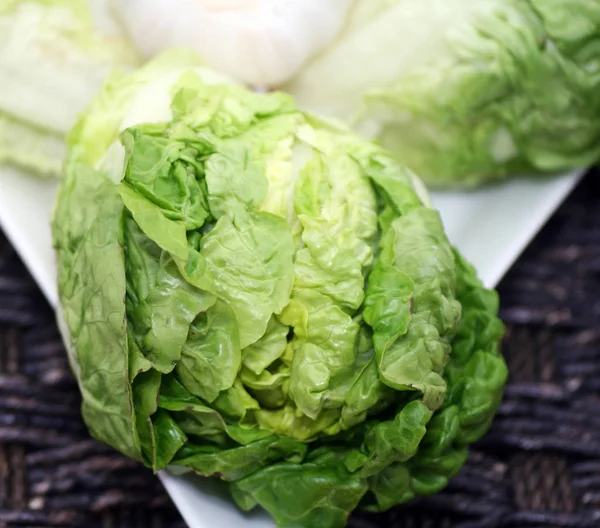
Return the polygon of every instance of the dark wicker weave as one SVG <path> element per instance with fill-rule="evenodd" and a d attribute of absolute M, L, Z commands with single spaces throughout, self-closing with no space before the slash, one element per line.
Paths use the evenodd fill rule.
<path fill-rule="evenodd" d="M 355 528 L 388 527 L 401 528 L 600 527 L 600 205 L 600 173 L 590 173 L 512 270 L 500 287 L 503 303 L 502 315 L 508 326 L 505 352 L 512 375 L 500 413 L 490 433 L 471 455 L 468 464 L 446 492 L 379 515 L 356 515 L 349 524 Z M 78 395 L 50 310 L 8 243 L 0 236 L 0 527 L 37 527 L 56 526 L 145 528 L 185 526 L 157 480 L 147 470 L 89 439 L 79 416 Z"/>

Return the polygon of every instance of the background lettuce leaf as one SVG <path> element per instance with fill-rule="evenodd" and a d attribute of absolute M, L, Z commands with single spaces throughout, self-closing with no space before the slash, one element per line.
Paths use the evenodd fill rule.
<path fill-rule="evenodd" d="M 7 0 L 0 5 L 0 137 L 0 162 L 19 166 L 42 176 L 59 176 L 65 152 L 64 138 L 77 119 L 77 115 L 85 109 L 112 69 L 134 68 L 139 62 L 135 49 L 123 35 L 118 24 L 112 17 L 109 0 Z"/>

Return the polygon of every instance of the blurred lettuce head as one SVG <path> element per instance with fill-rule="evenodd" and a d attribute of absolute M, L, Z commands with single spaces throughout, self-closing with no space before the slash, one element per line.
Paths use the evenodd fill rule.
<path fill-rule="evenodd" d="M 0 164 L 12 166 L 43 176 L 56 176 L 60 175 L 65 149 L 64 137 L 74 124 L 78 113 L 84 109 L 101 86 L 106 76 L 114 69 L 123 69 L 138 66 L 137 51 L 124 35 L 109 8 L 109 0 L 0 0 Z"/>
<path fill-rule="evenodd" d="M 600 3 L 588 0 L 357 0 L 346 24 L 333 43 L 315 57 L 283 88 L 293 94 L 303 109 L 343 119 L 364 135 L 374 138 L 433 186 L 472 186 L 518 173 L 545 173 L 593 165 L 600 157 Z"/>
<path fill-rule="evenodd" d="M 473 269 L 452 247 L 420 181 L 383 150 L 341 127 L 299 111 L 288 94 L 253 94 L 203 66 L 194 56 L 173 50 L 127 77 L 109 80 L 70 135 L 70 149 L 52 226 L 58 258 L 60 298 L 71 362 L 83 396 L 83 416 L 93 436 L 154 469 L 189 470 L 228 481 L 234 498 L 242 509 L 266 508 L 281 527 L 329 528 L 342 526 L 356 507 L 377 511 L 441 489 L 466 460 L 468 446 L 487 431 L 501 398 L 507 370 L 498 348 L 504 329 L 497 316 L 497 295 L 482 286 Z"/>

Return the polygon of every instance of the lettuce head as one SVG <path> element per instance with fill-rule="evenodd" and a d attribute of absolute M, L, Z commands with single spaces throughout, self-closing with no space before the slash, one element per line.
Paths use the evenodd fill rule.
<path fill-rule="evenodd" d="M 357 0 L 350 18 L 336 41 L 308 63 L 284 88 L 293 94 L 301 107 L 347 121 L 360 132 L 377 140 L 430 184 L 440 187 L 473 186 L 516 173 L 548 173 L 591 165 L 600 159 L 600 3 L 594 0 Z"/>
<path fill-rule="evenodd" d="M 453 249 L 420 181 L 381 148 L 360 138 L 347 129 L 298 110 L 289 94 L 254 94 L 202 66 L 193 56 L 171 51 L 127 77 L 109 80 L 70 134 L 69 151 L 53 220 L 63 327 L 71 362 L 83 396 L 82 413 L 92 435 L 156 471 L 168 467 L 228 481 L 235 502 L 246 511 L 259 506 L 269 511 L 281 527 L 340 528 L 355 508 L 378 511 L 442 489 L 466 460 L 469 445 L 486 433 L 499 403 L 508 371 L 498 349 L 504 328 L 497 316 L 498 296 L 481 285 L 472 267 Z"/>
<path fill-rule="evenodd" d="M 0 164 L 10 164 L 43 176 L 60 174 L 65 149 L 64 136 L 74 124 L 78 113 L 84 109 L 112 69 L 124 69 L 138 64 L 137 53 L 124 36 L 110 13 L 109 0 L 1 0 L 0 8 Z"/>

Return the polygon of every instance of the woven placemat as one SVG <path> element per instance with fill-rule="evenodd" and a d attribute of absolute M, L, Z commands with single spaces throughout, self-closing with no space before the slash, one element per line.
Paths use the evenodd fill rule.
<path fill-rule="evenodd" d="M 502 317 L 509 324 L 504 351 L 512 373 L 504 402 L 491 431 L 472 453 L 466 466 L 445 492 L 378 515 L 356 514 L 349 523 L 353 528 L 497 528 L 504 527 L 573 528 L 600 527 L 600 173 L 594 171 L 587 176 L 501 283 Z M 148 470 L 90 439 L 79 416 L 79 397 L 53 319 L 53 314 L 7 241 L 0 235 L 0 528 L 63 526 L 94 528 L 172 528 L 185 526 L 158 481 Z"/>

